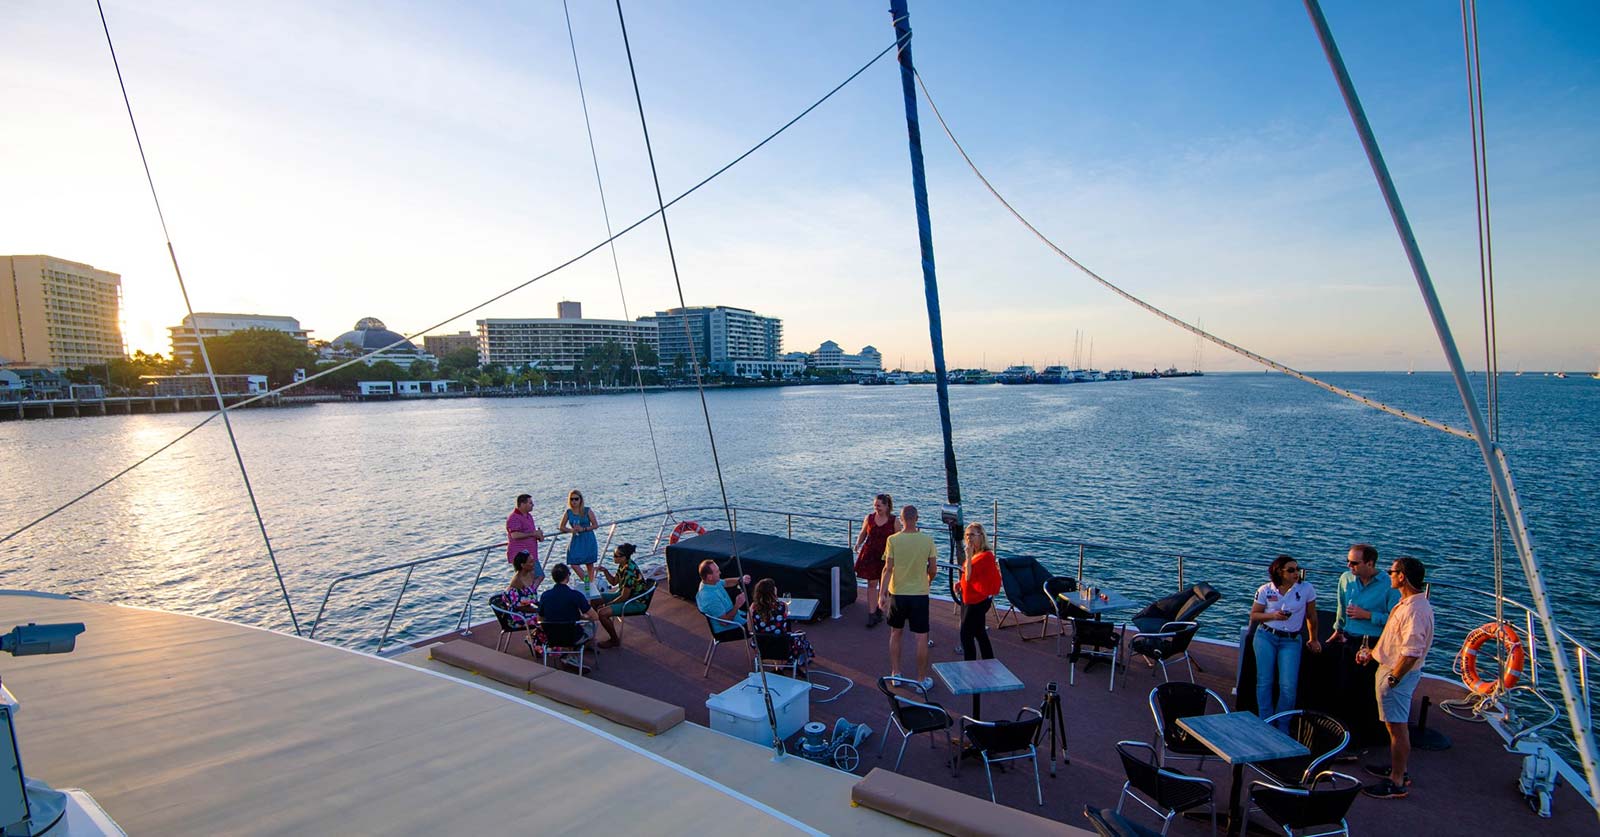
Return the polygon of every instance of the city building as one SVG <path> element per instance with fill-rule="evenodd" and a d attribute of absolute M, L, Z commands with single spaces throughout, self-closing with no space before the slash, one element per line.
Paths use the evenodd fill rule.
<path fill-rule="evenodd" d="M 214 396 L 210 376 L 203 374 L 185 374 L 181 375 L 145 375 L 140 378 L 142 384 L 148 388 L 147 394 L 157 396 Z M 253 395 L 267 392 L 269 388 L 267 376 L 250 374 L 216 375 L 217 389 L 224 395 Z"/>
<path fill-rule="evenodd" d="M 423 337 L 424 349 L 427 353 L 441 359 L 452 353 L 466 349 L 471 349 L 476 357 L 479 352 L 479 337 L 470 331 L 461 331 L 456 334 L 450 335 L 427 335 Z"/>
<path fill-rule="evenodd" d="M 612 340 L 627 349 L 640 342 L 658 352 L 658 330 L 654 322 L 583 318 L 579 302 L 560 302 L 557 318 L 507 319 L 486 319 L 477 321 L 480 358 L 482 362 L 514 369 L 526 365 L 557 371 L 572 371 L 587 349 Z"/>
<path fill-rule="evenodd" d="M 37 365 L 54 369 L 76 368 L 100 364 L 126 356 L 120 325 L 121 276 L 83 264 L 45 255 L 0 256 L 0 356 L 13 363 Z"/>
<path fill-rule="evenodd" d="M 882 371 L 881 353 L 870 345 L 863 347 L 857 354 L 846 354 L 838 344 L 830 340 L 822 343 L 818 349 L 809 354 L 809 367 L 814 370 L 843 370 L 856 374 L 870 374 Z"/>
<path fill-rule="evenodd" d="M 461 385 L 455 381 L 443 380 L 426 380 L 420 381 L 412 380 L 386 381 L 360 381 L 356 383 L 361 397 L 403 397 L 442 394 L 461 391 Z"/>
<path fill-rule="evenodd" d="M 685 365 L 697 358 L 705 367 L 722 374 L 741 375 L 740 369 L 750 370 L 757 368 L 748 363 L 740 365 L 740 361 L 761 361 L 767 364 L 782 363 L 782 322 L 779 318 L 763 316 L 748 310 L 726 306 L 699 306 L 671 309 L 640 318 L 640 322 L 652 322 L 658 328 L 660 369 L 673 370 L 681 356 Z"/>
<path fill-rule="evenodd" d="M 195 336 L 195 327 L 197 324 L 202 339 L 222 336 L 250 329 L 261 329 L 285 332 L 304 345 L 309 343 L 309 331 L 301 327 L 297 319 L 289 316 L 203 312 L 184 317 L 179 325 L 168 327 L 172 358 L 188 363 L 191 369 L 203 371 L 203 364 L 200 357 Z"/>
<path fill-rule="evenodd" d="M 364 362 L 369 366 L 380 361 L 387 360 L 405 368 L 417 361 L 435 362 L 435 357 L 419 348 L 399 333 L 389 330 L 381 320 L 373 317 L 359 319 L 352 331 L 347 332 L 330 341 L 320 352 L 325 359 L 348 359 L 381 349 L 377 354 L 366 357 Z"/>

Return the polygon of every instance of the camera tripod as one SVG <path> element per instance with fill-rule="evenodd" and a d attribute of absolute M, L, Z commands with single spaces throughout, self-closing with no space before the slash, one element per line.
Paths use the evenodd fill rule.
<path fill-rule="evenodd" d="M 1061 698 L 1056 681 L 1050 681 L 1047 685 L 1045 695 L 1040 707 L 1040 712 L 1047 725 L 1047 734 L 1050 744 L 1050 774 L 1053 778 L 1056 774 L 1056 749 L 1059 741 L 1062 763 L 1070 766 L 1070 756 L 1068 755 L 1065 734 L 1066 730 L 1061 705 Z"/>

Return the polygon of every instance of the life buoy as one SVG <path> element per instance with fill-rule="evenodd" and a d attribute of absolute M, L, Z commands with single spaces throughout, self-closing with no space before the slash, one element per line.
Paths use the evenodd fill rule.
<path fill-rule="evenodd" d="M 1525 667 L 1526 655 L 1524 646 L 1514 628 L 1508 623 L 1490 622 L 1468 633 L 1460 654 L 1462 678 L 1465 685 L 1473 692 L 1479 694 L 1489 694 L 1497 690 L 1510 690 L 1520 681 Z M 1481 678 L 1477 669 L 1477 659 L 1480 648 L 1490 640 L 1497 640 L 1510 654 L 1498 683 Z"/>
<path fill-rule="evenodd" d="M 669 544 L 677 544 L 685 533 L 691 533 L 696 536 L 705 535 L 707 530 L 698 523 L 694 521 L 682 521 L 676 525 L 671 534 L 669 540 Z"/>

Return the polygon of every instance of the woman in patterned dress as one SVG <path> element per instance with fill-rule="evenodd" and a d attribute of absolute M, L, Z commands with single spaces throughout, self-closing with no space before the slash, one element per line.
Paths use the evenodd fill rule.
<path fill-rule="evenodd" d="M 803 632 L 791 632 L 787 603 L 778 598 L 776 583 L 767 577 L 756 584 L 748 617 L 749 631 L 753 634 L 789 634 L 791 639 L 791 658 L 797 661 L 800 667 L 806 666 L 815 656 L 813 648 Z"/>

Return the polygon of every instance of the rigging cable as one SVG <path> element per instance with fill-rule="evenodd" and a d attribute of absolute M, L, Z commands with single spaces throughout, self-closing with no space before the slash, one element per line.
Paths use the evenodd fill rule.
<path fill-rule="evenodd" d="M 1590 799 L 1600 799 L 1600 756 L 1596 750 L 1586 693 L 1580 696 L 1578 681 L 1569 670 L 1561 632 L 1557 626 L 1505 450 L 1492 440 L 1432 279 L 1374 133 L 1318 0 L 1303 1 L 1387 208 L 1444 355 L 1496 495 L 1525 576 L 1546 639 L 1546 643 L 1588 786 Z"/>
<path fill-rule="evenodd" d="M 700 367 L 688 320 L 689 316 L 677 263 L 646 118 L 621 2 L 616 0 L 616 7 L 634 93 L 666 245 L 680 307 L 679 317 L 690 352 L 697 390 L 706 427 L 711 454 L 730 535 L 730 547 L 742 588 L 744 575 L 741 556 L 738 548 L 737 531 L 722 471 Z M 771 692 L 767 685 L 766 666 L 757 658 L 756 664 L 760 677 L 767 716 L 773 739 L 774 759 L 780 759 L 784 753 L 782 740 L 777 731 L 777 718 Z"/>
<path fill-rule="evenodd" d="M 296 635 L 301 633 L 284 580 L 251 483 L 205 342 L 202 337 L 159 200 L 151 171 L 109 30 L 101 0 L 97 0 L 97 7 L 130 123 L 177 281 L 213 394 L 220 412 L 261 537 L 264 543 Z"/>
<path fill-rule="evenodd" d="M 1474 438 L 1472 433 L 1383 403 L 1322 380 L 1244 348 L 1170 314 L 1110 282 L 1059 247 L 1016 209 L 994 186 L 977 166 L 954 135 L 931 96 L 919 72 L 916 77 L 924 97 L 944 131 L 970 169 L 1006 210 L 1051 250 L 1096 282 L 1137 306 L 1168 322 L 1246 358 L 1337 395 L 1397 417 L 1469 440 Z"/>
<path fill-rule="evenodd" d="M 581 261 L 617 239 L 626 235 L 696 192 L 745 160 L 825 103 L 898 46 L 897 40 L 884 48 L 823 95 L 761 140 L 672 199 L 603 240 L 551 268 L 446 318 L 387 344 L 314 373 L 299 381 L 294 381 L 214 411 L 194 426 L 137 461 L 74 498 L 0 537 L 1 545 L 88 497 L 172 447 L 224 412 L 238 409 L 275 396 L 359 363 L 480 310 Z"/>
<path fill-rule="evenodd" d="M 1461 0 L 1462 30 L 1469 123 L 1474 169 L 1474 180 L 1486 381 L 1486 404 L 1490 439 L 1499 443 L 1499 383 L 1497 329 L 1493 284 L 1492 242 L 1490 228 L 1486 139 L 1483 132 L 1483 108 L 1476 6 L 1476 0 Z M 1500 521 L 1500 504 L 1491 487 L 1491 542 L 1496 606 L 1495 617 L 1497 623 L 1504 623 L 1504 576 Z M 1506 643 L 1497 643 L 1500 666 L 1504 671 Z"/>
<path fill-rule="evenodd" d="M 584 120 L 610 252 L 625 321 L 633 322 L 628 308 L 603 182 L 583 81 L 568 4 L 568 0 L 562 0 L 566 25 Z M 643 381 L 637 341 L 631 341 L 630 346 L 638 390 L 663 497 L 663 505 L 670 517 L 672 510 Z"/>

